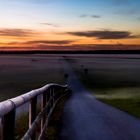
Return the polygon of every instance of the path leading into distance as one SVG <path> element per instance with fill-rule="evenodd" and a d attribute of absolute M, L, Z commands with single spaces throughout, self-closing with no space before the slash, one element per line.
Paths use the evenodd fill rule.
<path fill-rule="evenodd" d="M 76 76 L 69 64 L 64 60 L 64 64 L 65 72 L 69 74 L 68 83 L 73 92 L 72 96 L 71 97 L 67 102 L 64 107 L 62 128 L 60 134 L 60 139 L 63 140 L 140 140 L 140 120 L 136 119 L 135 117 L 131 116 L 126 113 L 114 108 L 99 101 L 95 99 L 95 97 L 90 94 L 79 81 Z"/>

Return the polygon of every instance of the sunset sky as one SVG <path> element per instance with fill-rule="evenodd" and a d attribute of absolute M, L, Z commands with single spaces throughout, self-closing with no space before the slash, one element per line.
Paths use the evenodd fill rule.
<path fill-rule="evenodd" d="M 123 49 L 129 49 L 129 47 L 132 49 L 140 49 L 140 0 L 0 0 L 0 50 L 46 50 L 81 49 L 85 50 L 92 49 L 112 49 L 117 46 L 118 46 L 120 50 L 122 46 Z"/>

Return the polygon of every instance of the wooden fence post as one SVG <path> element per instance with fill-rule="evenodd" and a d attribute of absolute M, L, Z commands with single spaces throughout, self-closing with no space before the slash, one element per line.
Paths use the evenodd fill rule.
<path fill-rule="evenodd" d="M 52 96 L 53 100 L 52 98 L 53 105 L 52 108 L 54 106 L 55 100 L 55 88 L 53 86 L 52 91 Z"/>
<path fill-rule="evenodd" d="M 2 121 L 2 140 L 15 140 L 15 107 L 14 109 L 5 115 L 3 116 Z"/>
<path fill-rule="evenodd" d="M 54 89 L 50 88 L 50 100 L 51 98 L 50 105 L 50 110 L 53 106 L 53 90 Z"/>
<path fill-rule="evenodd" d="M 47 103 L 47 101 L 46 96 L 47 98 L 46 94 L 45 92 L 42 96 L 41 103 L 41 110 L 42 112 L 45 107 Z M 46 119 L 46 113 L 45 113 L 42 118 L 41 123 L 41 130 L 42 132 Z"/>
<path fill-rule="evenodd" d="M 29 110 L 29 129 L 36 118 L 37 110 L 37 96 L 36 96 L 30 101 Z M 36 132 L 35 131 L 31 138 L 31 140 L 35 140 L 36 136 Z"/>

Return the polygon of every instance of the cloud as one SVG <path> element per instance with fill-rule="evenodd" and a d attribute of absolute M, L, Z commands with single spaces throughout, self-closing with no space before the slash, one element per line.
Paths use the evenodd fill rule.
<path fill-rule="evenodd" d="M 91 15 L 92 18 L 101 18 L 101 16 L 99 15 Z"/>
<path fill-rule="evenodd" d="M 31 46 L 34 47 L 41 46 L 45 46 L 43 47 L 48 46 L 64 46 L 65 45 L 66 46 L 71 44 L 75 41 L 73 40 L 33 40 L 29 41 L 20 42 L 16 41 L 18 42 L 13 42 L 5 43 L 5 45 L 16 46 L 29 46 L 27 47 Z"/>
<path fill-rule="evenodd" d="M 84 14 L 82 15 L 81 15 L 78 17 L 85 18 L 89 16 L 85 14 Z"/>
<path fill-rule="evenodd" d="M 37 34 L 38 33 L 34 31 L 29 29 L 0 29 L 0 36 L 7 36 L 20 37 L 26 37 Z"/>
<path fill-rule="evenodd" d="M 58 45 L 66 45 L 71 43 L 75 41 L 72 40 L 35 40 L 31 41 L 28 41 L 24 43 L 27 44 L 37 44 L 40 45 L 38 44 L 42 45 L 40 44 L 45 45 L 51 44 Z"/>
<path fill-rule="evenodd" d="M 61 27 L 57 25 L 52 23 L 46 23 L 48 22 L 44 23 L 40 23 L 43 25 L 54 27 Z"/>
<path fill-rule="evenodd" d="M 139 36 L 134 35 L 130 32 L 126 31 L 114 31 L 104 30 L 100 30 L 98 31 L 90 31 L 76 32 L 68 32 L 68 34 L 77 36 L 82 37 L 96 37 L 98 39 L 103 39 L 107 40 L 112 39 L 123 39 L 134 38 L 138 38 Z"/>
<path fill-rule="evenodd" d="M 99 15 L 93 15 L 95 14 L 91 15 L 83 14 L 84 15 L 80 15 L 79 17 L 84 18 L 89 18 L 87 17 L 92 18 L 96 18 L 97 19 L 102 17 Z"/>

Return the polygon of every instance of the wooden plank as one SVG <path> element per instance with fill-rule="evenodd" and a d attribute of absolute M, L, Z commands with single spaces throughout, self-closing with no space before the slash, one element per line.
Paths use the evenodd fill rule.
<path fill-rule="evenodd" d="M 35 96 L 31 101 L 29 107 L 29 129 L 36 118 L 37 110 L 37 96 Z M 36 132 L 34 132 L 31 138 L 31 140 L 35 140 L 36 136 Z"/>
<path fill-rule="evenodd" d="M 45 93 L 42 95 L 41 104 L 41 111 L 43 111 L 47 103 L 47 95 Z M 44 113 L 44 114 L 41 121 L 41 132 L 43 128 L 46 120 L 46 113 Z"/>

